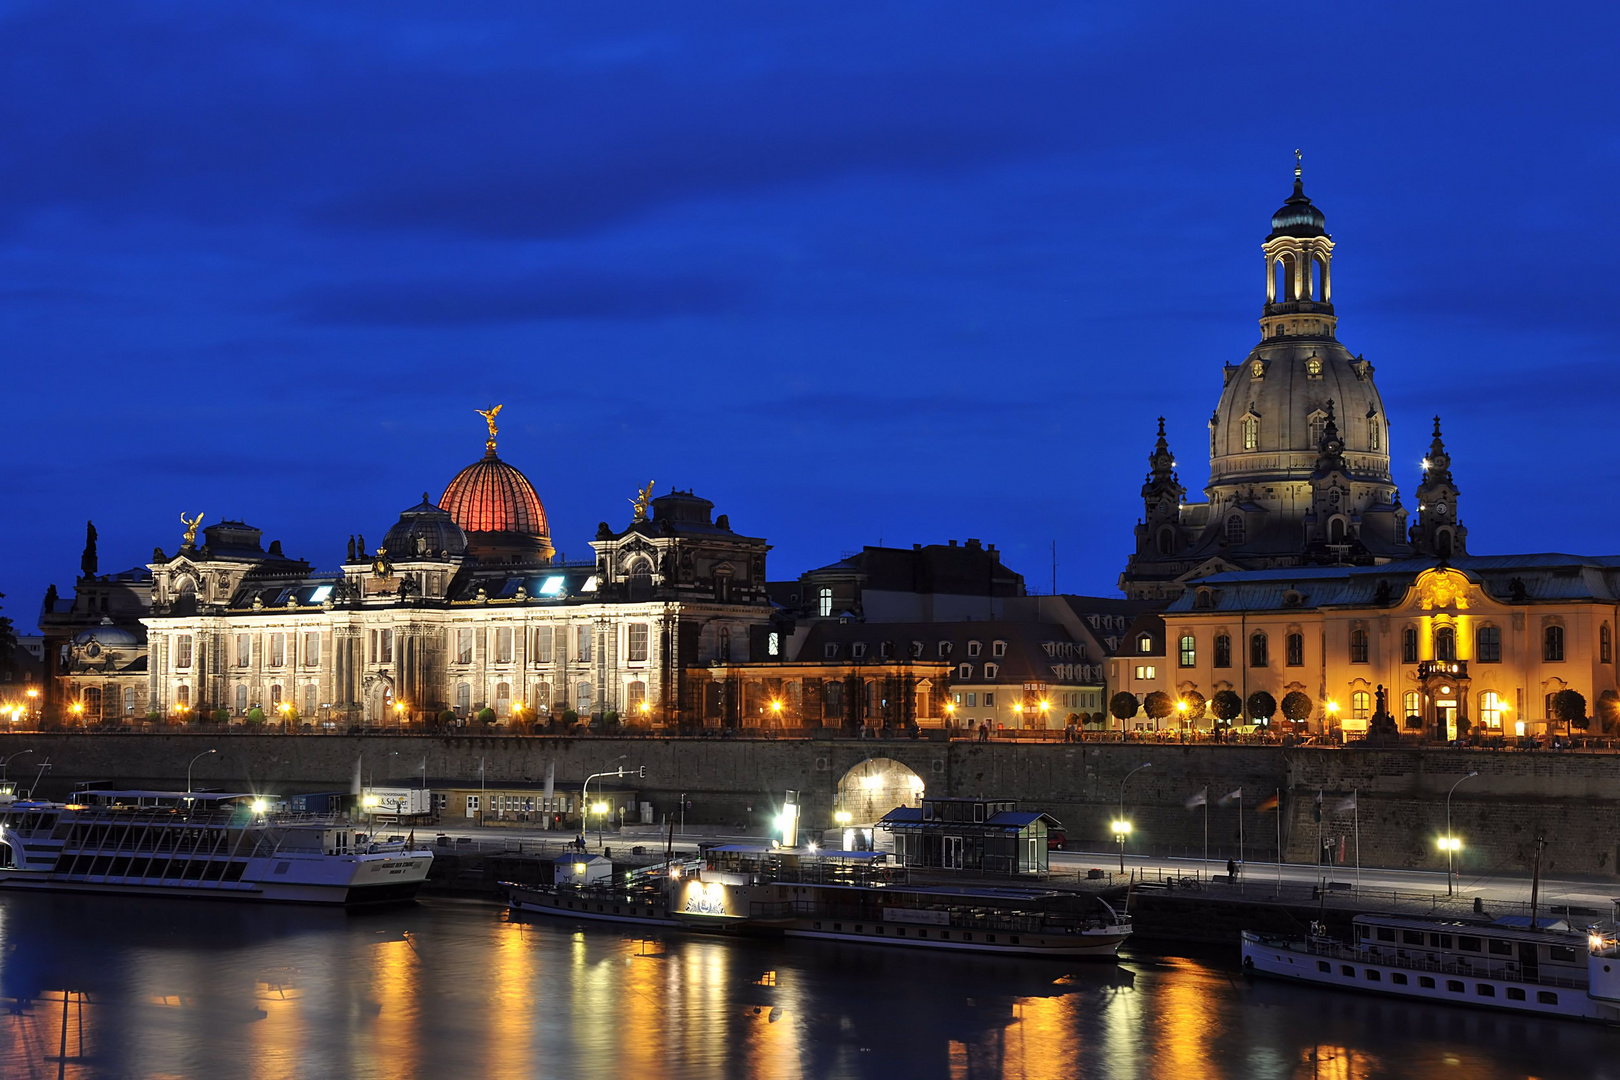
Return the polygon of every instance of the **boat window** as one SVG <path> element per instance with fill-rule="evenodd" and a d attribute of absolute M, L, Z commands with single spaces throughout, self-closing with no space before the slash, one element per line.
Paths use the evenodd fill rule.
<path fill-rule="evenodd" d="M 1476 985 L 1476 991 L 1479 996 L 1492 997 L 1496 996 L 1495 987 L 1490 984 L 1480 983 Z"/>
<path fill-rule="evenodd" d="M 1552 1005 L 1557 1005 L 1558 999 L 1556 992 L 1546 991 L 1538 991 L 1537 996 L 1538 1003 Z"/>
<path fill-rule="evenodd" d="M 1449 992 L 1462 993 L 1466 990 L 1464 984 L 1461 980 L 1447 980 L 1447 988 Z"/>
<path fill-rule="evenodd" d="M 1511 1000 L 1521 1001 L 1525 1000 L 1525 992 L 1522 988 L 1514 987 L 1507 988 L 1507 997 Z"/>
<path fill-rule="evenodd" d="M 1427 976 L 1419 976 L 1419 984 L 1421 988 L 1435 988 L 1436 984 L 1434 978 Z"/>
<path fill-rule="evenodd" d="M 1011 944 L 1016 945 L 1020 944 L 1020 938 L 1017 936 L 1012 936 L 1010 939 Z"/>
<path fill-rule="evenodd" d="M 1553 945 L 1549 947 L 1549 960 L 1559 962 L 1574 962 L 1577 958 L 1577 951 L 1573 947 Z"/>
<path fill-rule="evenodd" d="M 1501 939 L 1488 939 L 1488 950 L 1491 954 L 1498 955 L 1506 955 L 1511 956 L 1513 953 L 1513 942 Z"/>
<path fill-rule="evenodd" d="M 1482 939 L 1470 936 L 1458 936 L 1458 948 L 1463 951 L 1482 952 Z"/>
<path fill-rule="evenodd" d="M 1395 929 L 1380 926 L 1377 930 L 1377 936 L 1378 940 L 1392 942 L 1396 941 Z"/>
<path fill-rule="evenodd" d="M 1381 981 L 1381 974 L 1379 971 L 1372 969 L 1366 969 L 1366 977 L 1368 981 Z"/>
<path fill-rule="evenodd" d="M 1356 928 L 1358 937 L 1365 939 L 1370 936 L 1370 928 L 1365 925 L 1358 925 Z"/>
<path fill-rule="evenodd" d="M 1331 964 L 1325 961 L 1318 961 L 1317 966 L 1319 971 L 1327 973 L 1331 973 Z"/>
<path fill-rule="evenodd" d="M 1402 930 L 1402 942 L 1406 944 L 1420 945 L 1424 944 L 1424 936 L 1422 932 L 1410 930 Z"/>
<path fill-rule="evenodd" d="M 1429 936 L 1429 942 L 1430 946 L 1444 949 L 1451 949 L 1453 945 L 1451 934 L 1437 934 L 1431 933 Z"/>
<path fill-rule="evenodd" d="M 1406 974 L 1398 972 L 1392 973 L 1391 980 L 1395 985 L 1408 985 L 1408 978 Z"/>
<path fill-rule="evenodd" d="M 1348 965 L 1341 965 L 1341 975 L 1354 978 L 1355 974 L 1355 967 Z"/>

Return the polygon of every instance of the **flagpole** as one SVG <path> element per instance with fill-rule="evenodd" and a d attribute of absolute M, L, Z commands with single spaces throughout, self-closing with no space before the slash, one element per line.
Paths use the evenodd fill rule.
<path fill-rule="evenodd" d="M 1323 851 L 1322 840 L 1322 820 L 1324 816 L 1323 797 L 1323 790 L 1319 789 L 1315 808 L 1318 827 L 1318 847 L 1315 861 L 1318 867 L 1319 887 L 1323 880 L 1324 874 L 1322 870 L 1322 855 Z"/>
<path fill-rule="evenodd" d="M 1276 791 L 1277 804 L 1276 808 L 1277 820 L 1277 861 L 1276 865 L 1278 892 L 1279 897 L 1282 883 L 1281 869 L 1283 854 L 1281 839 L 1281 825 L 1280 788 Z"/>
<path fill-rule="evenodd" d="M 1208 784 L 1204 785 L 1204 811 L 1204 871 L 1207 876 L 1209 874 L 1208 865 L 1209 808 L 1208 801 Z"/>
<path fill-rule="evenodd" d="M 1239 787 L 1237 799 L 1239 814 L 1240 838 L 1240 846 L 1238 864 L 1241 873 L 1244 857 L 1243 801 L 1242 789 Z"/>
<path fill-rule="evenodd" d="M 1359 855 L 1359 789 L 1353 789 L 1353 804 L 1356 859 L 1356 884 L 1358 895 L 1361 887 L 1361 877 Z"/>

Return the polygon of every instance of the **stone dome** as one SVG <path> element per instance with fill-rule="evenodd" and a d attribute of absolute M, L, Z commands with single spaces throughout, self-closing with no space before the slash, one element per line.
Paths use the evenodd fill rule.
<path fill-rule="evenodd" d="M 1273 215 L 1271 221 L 1272 230 L 1267 239 L 1274 239 L 1280 236 L 1305 237 L 1326 236 L 1325 216 L 1303 192 L 1302 180 L 1296 177 L 1293 193 Z"/>
<path fill-rule="evenodd" d="M 396 560 L 439 557 L 442 552 L 454 556 L 465 554 L 468 548 L 467 534 L 456 522 L 451 513 L 433 503 L 424 491 L 422 503 L 402 511 L 398 522 L 389 529 L 383 540 L 383 547 L 389 557 Z"/>
<path fill-rule="evenodd" d="M 80 632 L 72 640 L 73 647 L 91 656 L 95 656 L 105 651 L 138 649 L 142 644 L 141 640 L 134 632 L 108 624 L 104 624 Z"/>

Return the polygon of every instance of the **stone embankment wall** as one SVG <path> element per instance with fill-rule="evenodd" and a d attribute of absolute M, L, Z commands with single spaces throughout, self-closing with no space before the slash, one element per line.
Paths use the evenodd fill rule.
<path fill-rule="evenodd" d="M 1238 804 L 1219 805 L 1222 796 L 1241 788 L 1244 853 L 1252 860 L 1272 859 L 1279 825 L 1289 862 L 1315 861 L 1318 830 L 1311 813 L 1317 790 L 1323 791 L 1322 837 L 1335 843 L 1347 866 L 1354 861 L 1354 815 L 1338 808 L 1357 791 L 1362 865 L 1442 870 L 1445 862 L 1434 841 L 1445 828 L 1445 791 L 1469 770 L 1481 774 L 1459 785 L 1453 799 L 1453 828 L 1466 845 L 1461 861 L 1467 872 L 1527 873 L 1537 835 L 1547 839 L 1543 868 L 1549 874 L 1614 876 L 1620 833 L 1620 755 L 1403 750 L 1358 750 L 1139 743 L 1023 744 L 897 740 L 624 739 L 481 736 L 253 736 L 0 733 L 0 757 L 31 747 L 35 753 L 11 761 L 10 776 L 32 782 L 39 760 L 53 763 L 42 790 L 63 795 L 72 783 L 96 780 L 183 787 L 187 761 L 205 748 L 219 751 L 196 762 L 193 776 L 198 784 L 289 793 L 347 789 L 358 757 L 366 774 L 381 780 L 426 775 L 476 781 L 482 761 L 488 780 L 543 780 L 551 763 L 559 785 L 576 785 L 588 774 L 621 763 L 648 770 L 638 789 L 658 814 L 676 813 L 682 792 L 692 805 L 687 822 L 764 828 L 787 788 L 800 791 L 808 830 L 830 826 L 840 779 L 867 759 L 891 759 L 913 770 L 934 794 L 1007 797 L 1054 814 L 1065 825 L 1072 849 L 1115 851 L 1109 824 L 1118 814 L 1121 781 L 1140 764 L 1151 765 L 1128 779 L 1124 797 L 1132 851 L 1198 856 L 1204 845 L 1206 810 L 1185 808 L 1186 799 L 1208 788 L 1208 838 L 1212 856 L 1223 860 L 1238 851 Z M 1257 806 L 1280 789 L 1282 821 Z"/>

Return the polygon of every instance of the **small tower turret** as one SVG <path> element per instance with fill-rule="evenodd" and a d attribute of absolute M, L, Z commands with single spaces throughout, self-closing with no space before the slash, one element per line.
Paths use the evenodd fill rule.
<path fill-rule="evenodd" d="M 1266 300 L 1261 321 L 1262 339 L 1281 337 L 1307 338 L 1318 337 L 1335 338 L 1336 319 L 1331 301 L 1331 261 L 1334 244 L 1325 229 L 1325 216 L 1303 192 L 1301 152 L 1297 150 L 1293 193 L 1272 217 L 1272 229 L 1263 244 L 1266 269 Z"/>
<path fill-rule="evenodd" d="M 1165 430 L 1165 420 L 1162 416 L 1158 418 L 1157 440 L 1150 457 L 1150 469 L 1141 490 L 1144 506 L 1143 524 L 1138 527 L 1138 552 L 1152 551 L 1162 555 L 1174 554 L 1182 545 L 1180 534 L 1180 512 L 1186 491 L 1175 471 L 1175 459 L 1168 446 Z"/>
<path fill-rule="evenodd" d="M 1423 463 L 1424 470 L 1421 482 L 1416 491 L 1419 506 L 1417 520 L 1410 530 L 1410 539 L 1416 553 L 1446 559 L 1466 553 L 1466 527 L 1461 523 L 1457 505 L 1459 492 L 1450 470 L 1451 460 L 1443 441 L 1440 418 L 1436 415 L 1430 451 Z"/>
<path fill-rule="evenodd" d="M 1352 485 L 1344 457 L 1344 444 L 1337 427 L 1334 403 L 1331 399 L 1325 403 L 1325 421 L 1319 442 L 1316 467 L 1311 476 L 1312 508 L 1306 522 L 1307 547 L 1322 545 L 1338 548 L 1354 544 L 1360 521 L 1351 499 Z M 1336 557 L 1342 558 L 1343 552 L 1335 552 Z"/>

